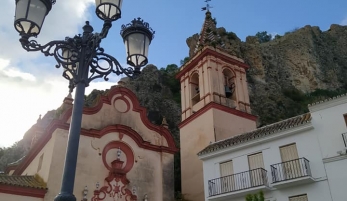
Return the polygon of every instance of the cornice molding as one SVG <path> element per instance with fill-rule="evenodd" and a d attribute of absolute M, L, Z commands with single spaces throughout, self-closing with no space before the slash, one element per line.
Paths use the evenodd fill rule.
<path fill-rule="evenodd" d="M 44 198 L 45 195 L 47 191 L 46 189 L 40 189 L 32 188 L 17 186 L 0 184 L 0 193 L 10 194 L 14 195 L 23 196 L 33 197 L 40 198 Z"/>

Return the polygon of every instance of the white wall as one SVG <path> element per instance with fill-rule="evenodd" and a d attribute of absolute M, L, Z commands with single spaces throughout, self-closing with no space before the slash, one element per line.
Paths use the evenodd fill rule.
<path fill-rule="evenodd" d="M 48 181 L 49 173 L 51 166 L 53 155 L 53 150 L 55 142 L 55 139 L 53 135 L 52 137 L 42 149 L 35 157 L 28 166 L 23 172 L 22 175 L 35 175 L 36 173 L 40 175 L 46 183 Z M 38 169 L 40 158 L 42 155 L 43 153 L 43 157 L 41 169 L 38 171 L 37 172 Z"/>
<path fill-rule="evenodd" d="M 333 157 L 338 155 L 336 151 L 342 150 L 344 147 L 343 139 L 341 134 L 347 132 L 346 123 L 345 123 L 343 115 L 347 113 L 347 104 L 340 104 L 342 105 L 337 105 L 333 107 L 325 107 L 321 106 L 322 109 L 312 112 L 312 123 L 314 126 L 319 139 L 320 147 L 321 145 L 322 154 L 323 158 Z"/>
<path fill-rule="evenodd" d="M 347 168 L 347 161 L 345 158 L 344 160 L 336 161 L 328 163 L 325 164 L 327 173 L 329 179 L 329 183 L 331 191 L 332 196 L 334 201 L 343 201 L 347 199 L 346 196 L 346 186 L 347 176 L 346 172 Z"/>
<path fill-rule="evenodd" d="M 346 194 L 345 196 L 347 176 L 346 172 L 347 168 L 347 156 L 345 155 L 340 156 L 337 152 L 342 151 L 345 147 L 342 136 L 342 132 L 343 133 L 347 132 L 346 124 L 343 115 L 347 113 L 347 98 L 344 96 L 310 107 L 310 111 L 312 112 L 312 123 L 317 131 L 316 133 L 318 137 L 322 155 L 323 160 L 325 164 L 325 168 L 327 174 L 332 197 L 334 201 L 342 201 L 346 200 Z"/>
<path fill-rule="evenodd" d="M 332 200 L 328 189 L 329 189 L 328 183 L 325 181 L 321 181 L 308 185 L 302 185 L 296 186 L 289 188 L 285 188 L 278 190 L 274 190 L 268 191 L 264 193 L 265 200 L 275 201 L 289 201 L 289 197 L 307 194 L 308 200 L 309 201 L 330 201 Z M 239 197 L 237 198 L 233 198 L 232 201 L 245 201 L 245 197 Z M 344 201 L 344 199 L 342 200 L 336 200 L 339 201 Z"/>
<path fill-rule="evenodd" d="M 237 173 L 249 170 L 248 166 L 247 155 L 262 151 L 265 168 L 268 172 L 268 179 L 271 187 L 272 182 L 270 165 L 281 162 L 279 147 L 288 144 L 295 142 L 297 146 L 299 157 L 304 157 L 309 160 L 313 178 L 315 182 L 292 187 L 277 189 L 273 188 L 265 194 L 267 198 L 274 198 L 278 201 L 287 200 L 291 196 L 303 194 L 307 194 L 309 200 L 322 201 L 334 200 L 335 201 L 342 201 L 346 200 L 345 191 L 345 184 L 347 180 L 347 155 L 341 155 L 337 153 L 345 148 L 342 136 L 341 134 L 347 132 L 346 124 L 343 115 L 347 113 L 347 97 L 345 96 L 315 105 L 309 107 L 312 117 L 311 124 L 293 128 L 256 140 L 248 142 L 206 155 L 199 157 L 203 160 L 204 174 L 205 195 L 207 201 L 208 193 L 208 180 L 220 177 L 219 167 L 219 163 L 230 160 L 234 160 L 234 173 Z M 233 200 L 235 201 L 244 200 L 244 196 Z M 310 125 L 311 129 L 308 129 Z"/>
<path fill-rule="evenodd" d="M 1 193 L 0 194 L 1 201 L 44 201 L 42 200 L 44 199 L 40 198 L 25 196 L 15 195 L 11 194 Z"/>
<path fill-rule="evenodd" d="M 310 161 L 310 166 L 312 173 L 312 177 L 317 180 L 324 180 L 318 183 L 304 185 L 299 188 L 301 193 L 295 194 L 296 190 L 293 188 L 288 189 L 271 191 L 272 192 L 266 195 L 269 197 L 274 197 L 282 201 L 282 199 L 286 200 L 289 196 L 298 195 L 303 193 L 312 194 L 311 197 L 313 197 L 313 192 L 309 189 L 315 189 L 314 191 L 323 192 L 329 194 L 329 189 L 327 188 L 328 184 L 326 180 L 326 175 L 324 166 L 320 152 L 318 140 L 315 134 L 316 130 L 311 128 L 312 129 L 307 130 L 307 124 L 301 128 L 307 131 L 292 133 L 287 131 L 280 133 L 274 134 L 282 137 L 269 140 L 272 136 L 249 142 L 247 147 L 240 148 L 248 143 L 235 146 L 229 148 L 229 152 L 224 153 L 214 157 L 206 159 L 203 163 L 204 165 L 204 174 L 205 196 L 208 197 L 208 186 L 207 182 L 208 180 L 220 177 L 219 163 L 230 160 L 233 160 L 234 172 L 235 174 L 249 170 L 248 161 L 248 155 L 260 152 L 263 153 L 264 166 L 267 171 L 268 180 L 270 184 L 272 183 L 271 170 L 270 165 L 276 164 L 281 162 L 281 159 L 279 147 L 296 142 L 298 153 L 300 158 L 304 157 Z M 332 200 L 328 198 L 324 200 Z"/>

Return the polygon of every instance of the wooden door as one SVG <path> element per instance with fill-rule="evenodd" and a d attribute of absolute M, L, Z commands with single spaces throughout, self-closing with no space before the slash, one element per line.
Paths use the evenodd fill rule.
<path fill-rule="evenodd" d="M 291 144 L 281 147 L 280 146 L 280 150 L 282 161 L 282 175 L 284 180 L 296 178 L 297 178 L 303 175 L 301 171 L 299 158 L 297 149 L 296 144 Z"/>
<path fill-rule="evenodd" d="M 262 152 L 254 154 L 248 156 L 248 160 L 250 173 L 250 183 L 251 187 L 257 186 L 264 185 L 265 180 L 266 176 L 264 171 L 262 170 L 263 169 L 264 169 L 264 165 Z M 258 168 L 262 168 L 262 169 L 261 169 Z"/>
<path fill-rule="evenodd" d="M 221 189 L 222 193 L 226 192 L 230 192 L 234 190 L 235 188 L 235 183 L 233 167 L 233 161 L 229 161 L 221 163 L 220 164 L 221 182 Z"/>

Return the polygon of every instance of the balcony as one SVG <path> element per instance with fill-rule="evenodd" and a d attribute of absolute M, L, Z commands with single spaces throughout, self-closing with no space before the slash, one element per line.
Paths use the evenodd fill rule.
<path fill-rule="evenodd" d="M 271 169 L 272 179 L 273 183 L 272 186 L 277 188 L 286 187 L 313 182 L 314 180 L 312 177 L 309 162 L 310 161 L 305 158 L 301 158 L 293 160 L 284 162 L 272 165 L 271 164 Z"/>
<path fill-rule="evenodd" d="M 268 189 L 267 172 L 266 170 L 262 168 L 252 170 L 248 171 L 239 173 L 214 179 L 208 181 L 209 200 L 221 200 L 233 198 L 246 195 L 247 194 L 257 192 Z"/>

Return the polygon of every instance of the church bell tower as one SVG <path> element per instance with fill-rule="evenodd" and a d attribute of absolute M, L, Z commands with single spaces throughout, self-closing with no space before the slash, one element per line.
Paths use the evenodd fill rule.
<path fill-rule="evenodd" d="M 225 139 L 235 135 L 250 131 L 256 129 L 256 121 L 257 117 L 251 114 L 250 104 L 246 79 L 246 70 L 250 67 L 243 60 L 229 54 L 224 51 L 224 45 L 217 31 L 215 22 L 212 18 L 211 13 L 207 8 L 205 19 L 193 57 L 185 64 L 181 68 L 176 78 L 180 80 L 181 88 L 182 121 L 179 126 L 180 130 L 181 163 L 182 193 L 186 199 L 194 201 L 200 201 L 204 200 L 203 168 L 202 163 L 196 154 L 211 143 Z"/>

